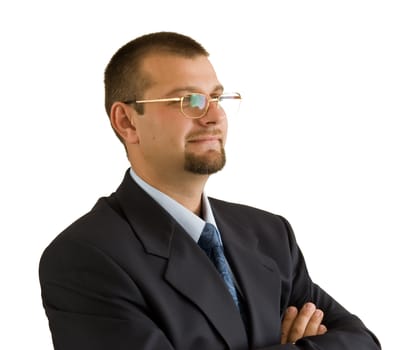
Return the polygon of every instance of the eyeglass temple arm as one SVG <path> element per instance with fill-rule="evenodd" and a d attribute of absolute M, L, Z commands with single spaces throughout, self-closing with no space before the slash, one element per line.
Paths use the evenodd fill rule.
<path fill-rule="evenodd" d="M 177 97 L 173 98 L 168 98 L 158 99 L 142 100 L 132 101 L 139 104 L 143 103 L 147 103 L 164 102 L 168 102 L 181 101 L 181 99 L 180 97 Z"/>
<path fill-rule="evenodd" d="M 177 102 L 181 101 L 183 97 L 176 97 L 172 98 L 153 99 L 147 100 L 131 100 L 125 101 L 123 102 L 129 104 L 134 103 L 140 104 L 145 103 L 168 102 L 172 102 L 177 101 Z M 238 94 L 232 93 L 234 94 L 224 94 L 220 96 L 210 99 L 210 101 L 212 101 L 216 102 L 222 99 L 241 99 L 241 95 L 237 93 Z"/>

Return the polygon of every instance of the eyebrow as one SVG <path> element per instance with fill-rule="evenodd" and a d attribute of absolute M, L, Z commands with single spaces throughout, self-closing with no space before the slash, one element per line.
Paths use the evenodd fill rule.
<path fill-rule="evenodd" d="M 194 86 L 186 86 L 182 87 L 176 88 L 170 91 L 166 94 L 164 95 L 169 96 L 183 92 L 200 92 L 200 89 Z M 216 85 L 210 94 L 218 92 L 221 93 L 224 91 L 224 87 L 220 84 Z"/>

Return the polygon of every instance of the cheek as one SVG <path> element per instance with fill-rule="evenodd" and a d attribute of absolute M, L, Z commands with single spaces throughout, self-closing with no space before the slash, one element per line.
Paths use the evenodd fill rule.
<path fill-rule="evenodd" d="M 154 128 L 150 130 L 147 136 L 146 141 L 148 146 L 158 149 L 163 153 L 169 153 L 175 150 L 182 149 L 185 145 L 185 137 L 182 129 L 172 124 L 166 125 L 162 125 L 156 129 Z"/>
<path fill-rule="evenodd" d="M 187 120 L 180 115 L 180 119 L 177 115 L 162 114 L 156 113 L 147 115 L 145 119 L 142 120 L 140 134 L 140 143 L 147 147 L 158 149 L 163 153 L 168 153 L 174 150 L 183 149 L 185 145 L 186 134 L 192 130 L 192 123 L 187 122 Z"/>

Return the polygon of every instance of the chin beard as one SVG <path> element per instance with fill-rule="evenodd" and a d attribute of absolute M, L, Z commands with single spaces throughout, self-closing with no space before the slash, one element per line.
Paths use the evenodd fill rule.
<path fill-rule="evenodd" d="M 215 173 L 223 169 L 226 162 L 226 157 L 224 147 L 219 151 L 210 151 L 204 155 L 198 155 L 191 153 L 185 153 L 185 162 L 184 169 L 195 174 L 206 175 Z"/>

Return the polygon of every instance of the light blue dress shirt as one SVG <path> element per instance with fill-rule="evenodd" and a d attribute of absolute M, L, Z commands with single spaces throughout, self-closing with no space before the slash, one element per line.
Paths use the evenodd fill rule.
<path fill-rule="evenodd" d="M 183 228 L 192 238 L 197 243 L 202 232 L 206 222 L 210 223 L 217 227 L 209 201 L 206 194 L 203 192 L 202 201 L 202 212 L 204 216 L 202 219 L 170 197 L 148 184 L 137 175 L 133 169 L 130 169 L 130 173 L 134 181 L 148 194 L 170 214 Z"/>

